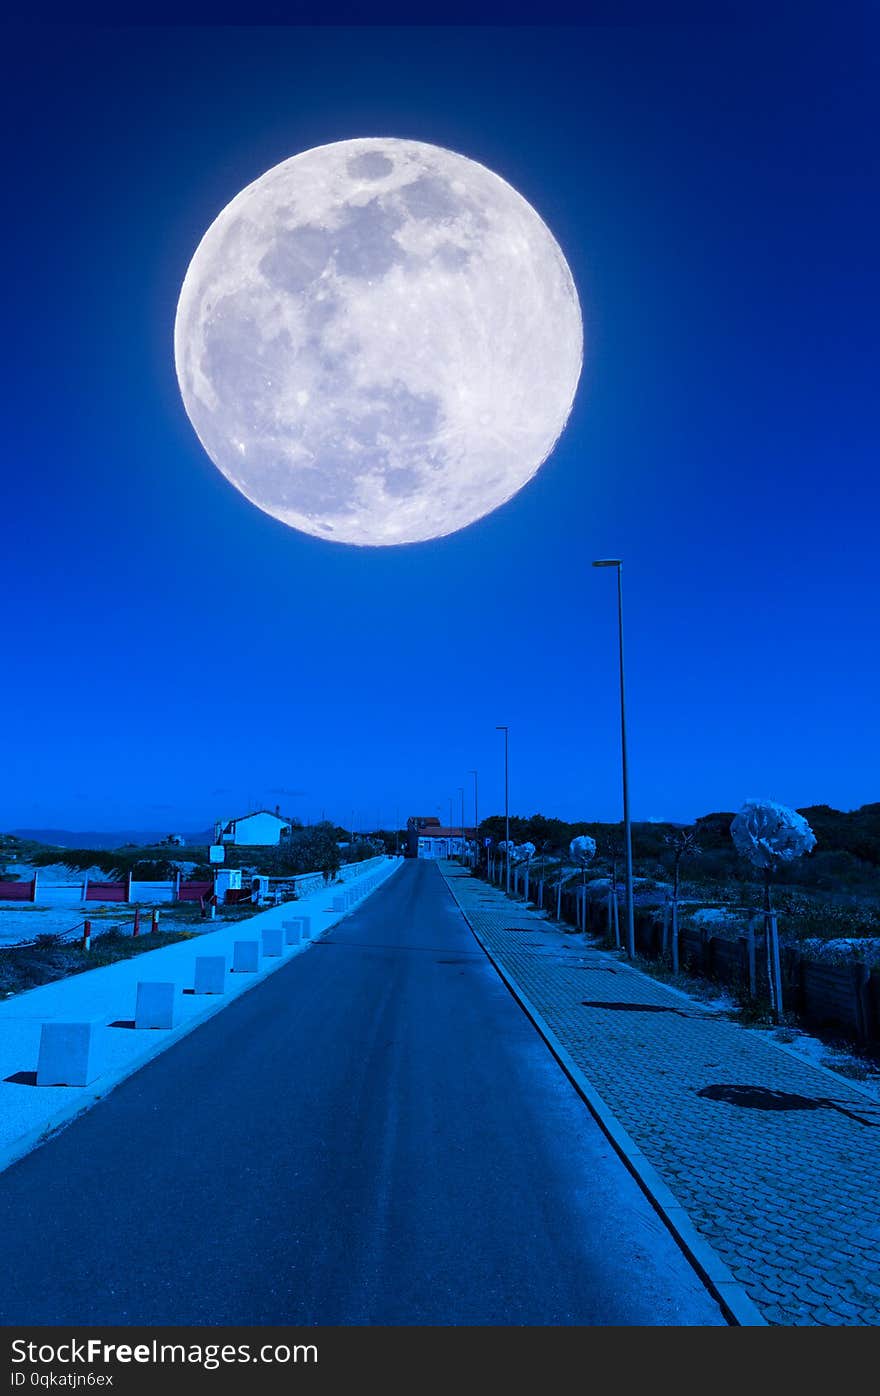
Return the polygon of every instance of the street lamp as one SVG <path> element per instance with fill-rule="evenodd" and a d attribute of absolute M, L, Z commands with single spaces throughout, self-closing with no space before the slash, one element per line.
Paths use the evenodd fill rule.
<path fill-rule="evenodd" d="M 633 892 L 632 849 L 629 801 L 625 701 L 623 620 L 622 603 L 622 559 L 600 559 L 592 562 L 593 567 L 615 567 L 617 572 L 619 653 L 622 773 L 625 866 L 626 872 L 626 939 L 628 956 L 634 959 L 635 949 Z"/>
<path fill-rule="evenodd" d="M 459 786 L 458 791 L 460 798 L 461 819 L 460 828 L 460 855 L 463 856 L 464 852 L 464 789 Z"/>
<path fill-rule="evenodd" d="M 505 852 L 506 888 L 506 894 L 510 894 L 510 841 L 509 818 L 509 727 L 505 725 L 496 725 L 496 730 L 504 731 L 505 769 L 505 832 L 506 848 Z"/>
<path fill-rule="evenodd" d="M 468 772 L 473 775 L 474 781 L 474 820 L 475 846 L 474 867 L 477 871 L 480 867 L 479 842 L 478 796 L 478 773 L 476 769 L 472 769 Z"/>

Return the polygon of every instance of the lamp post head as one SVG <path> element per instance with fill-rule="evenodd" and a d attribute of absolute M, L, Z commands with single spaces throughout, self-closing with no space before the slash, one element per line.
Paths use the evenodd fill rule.
<path fill-rule="evenodd" d="M 608 558 L 604 559 L 595 560 L 591 563 L 593 567 L 618 567 L 622 566 L 622 559 Z"/>

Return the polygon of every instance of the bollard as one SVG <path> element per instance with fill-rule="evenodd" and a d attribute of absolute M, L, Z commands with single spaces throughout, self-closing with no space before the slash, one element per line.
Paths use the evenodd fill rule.
<path fill-rule="evenodd" d="M 225 978 L 227 966 L 226 956 L 200 956 L 195 959 L 194 988 L 194 994 L 222 994 L 225 990 Z"/>
<path fill-rule="evenodd" d="M 233 972 L 256 972 L 259 966 L 260 948 L 260 941 L 252 940 L 234 942 L 233 951 Z"/>
<path fill-rule="evenodd" d="M 282 927 L 267 927 L 262 929 L 262 952 L 264 956 L 269 957 L 281 956 L 283 951 L 283 939 L 284 935 Z"/>
<path fill-rule="evenodd" d="M 151 933 L 154 934 L 158 932 L 159 914 L 158 908 L 154 908 L 152 911 L 151 922 Z"/>
<path fill-rule="evenodd" d="M 91 935 L 91 922 L 87 919 L 84 924 L 82 947 L 83 951 L 90 951 Z"/>
<path fill-rule="evenodd" d="M 92 1064 L 92 1051 L 95 1024 L 90 1021 L 74 1022 L 47 1022 L 42 1025 L 37 1072 L 37 1086 L 87 1086 L 96 1074 Z"/>
<path fill-rule="evenodd" d="M 282 928 L 284 932 L 287 945 L 297 945 L 301 943 L 302 935 L 302 927 L 301 925 L 303 918 L 299 917 L 282 922 Z"/>
<path fill-rule="evenodd" d="M 174 1026 L 175 984 L 171 982 L 147 981 L 140 981 L 137 985 L 135 1024 L 136 1029 L 169 1029 Z"/>

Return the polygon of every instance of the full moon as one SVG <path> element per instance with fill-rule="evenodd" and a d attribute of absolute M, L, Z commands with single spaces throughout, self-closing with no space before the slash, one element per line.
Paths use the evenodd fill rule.
<path fill-rule="evenodd" d="M 174 336 L 176 372 L 186 412 L 208 456 L 232 484 L 260 509 L 298 530 L 332 541 L 371 547 L 411 543 L 447 535 L 476 521 L 515 495 L 547 459 L 569 416 L 582 366 L 583 330 L 577 291 L 561 248 L 532 206 L 502 178 L 471 159 L 433 145 L 394 138 L 364 138 L 314 148 L 282 162 L 242 190 L 210 225 L 191 260 L 179 295 Z"/>

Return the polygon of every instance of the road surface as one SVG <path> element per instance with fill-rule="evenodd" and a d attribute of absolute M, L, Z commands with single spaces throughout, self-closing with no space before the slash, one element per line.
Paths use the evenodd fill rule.
<path fill-rule="evenodd" d="M 0 1228 L 10 1269 L 0 1311 L 3 1324 L 535 1324 L 722 1324 L 720 1311 L 613 1151 L 539 1036 L 480 950 L 433 863 L 411 862 L 317 944 L 156 1059 L 61 1133 L 4 1173 L 0 1190 Z"/>

